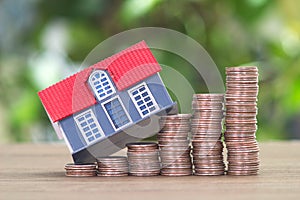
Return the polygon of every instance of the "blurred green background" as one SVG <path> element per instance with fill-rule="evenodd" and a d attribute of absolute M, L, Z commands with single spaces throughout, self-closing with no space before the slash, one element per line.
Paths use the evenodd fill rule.
<path fill-rule="evenodd" d="M 50 1 L 36 0 L 0 0 L 0 143 L 15 142 L 46 142 L 57 141 L 56 135 L 37 96 L 37 92 L 71 74 L 77 70 L 84 59 L 91 50 L 102 41 L 117 33 L 134 28 L 151 26 L 169 28 L 188 35 L 201 44 L 209 53 L 219 68 L 224 79 L 225 67 L 253 63 L 259 66 L 260 74 L 259 113 L 258 117 L 259 125 L 257 136 L 259 140 L 277 140 L 300 139 L 300 11 L 300 1 L 294 0 L 185 0 L 181 1 L 169 0 L 84 0 L 54 0 Z M 181 69 L 183 74 L 193 80 L 193 73 L 188 71 L 189 67 L 183 68 L 186 63 L 175 59 L 169 53 L 159 57 L 159 62 Z M 197 84 L 195 90 L 199 92 L 205 92 L 205 88 L 201 88 L 201 84 Z"/>

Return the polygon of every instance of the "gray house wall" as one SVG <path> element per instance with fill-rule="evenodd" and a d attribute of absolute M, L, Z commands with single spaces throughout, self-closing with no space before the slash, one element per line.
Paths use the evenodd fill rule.
<path fill-rule="evenodd" d="M 87 109 L 92 109 L 106 137 L 107 137 L 112 135 L 122 130 L 115 131 L 110 122 L 101 104 L 106 101 L 116 96 L 119 96 L 132 121 L 131 125 L 143 120 L 127 92 L 130 88 L 125 89 L 127 90 L 119 91 L 116 88 L 116 93 L 111 96 L 104 99 L 99 102 L 95 105 Z M 159 107 L 158 113 L 163 108 L 169 107 L 174 104 L 169 95 L 158 74 L 152 76 L 145 79 L 133 86 L 133 87 L 145 81 L 148 87 L 156 101 Z M 66 137 L 70 144 L 73 150 L 73 153 L 77 152 L 87 147 L 87 145 L 83 137 L 74 120 L 73 116 L 70 116 L 60 121 L 61 126 L 64 132 Z M 81 112 L 73 114 L 76 115 L 86 110 L 82 110 Z M 131 126 L 129 125 L 125 126 L 124 128 Z"/>

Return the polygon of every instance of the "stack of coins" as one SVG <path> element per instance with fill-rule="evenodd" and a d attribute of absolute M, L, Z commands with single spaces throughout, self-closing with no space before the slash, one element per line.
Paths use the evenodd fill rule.
<path fill-rule="evenodd" d="M 161 171 L 161 175 L 170 176 L 181 176 L 192 175 L 192 166 L 190 152 L 189 131 L 190 133 L 190 122 L 191 114 L 179 114 L 177 115 L 173 115 L 165 116 L 161 117 L 160 121 L 161 129 L 157 136 L 158 141 L 160 149 L 160 155 L 162 167 Z"/>
<path fill-rule="evenodd" d="M 97 165 L 95 164 L 77 164 L 69 163 L 71 164 L 66 164 L 65 167 L 66 172 L 65 175 L 71 177 L 87 177 L 96 176 L 97 174 Z"/>
<path fill-rule="evenodd" d="M 225 121 L 226 125 L 225 140 L 228 153 L 228 175 L 257 175 L 259 168 L 259 157 L 258 159 L 259 149 L 255 134 L 257 129 L 256 121 L 257 109 L 258 79 L 258 71 L 257 67 L 233 67 L 229 68 L 226 68 L 226 85 L 227 89 L 226 94 L 226 116 Z"/>
<path fill-rule="evenodd" d="M 108 157 L 103 157 L 97 158 L 98 170 L 97 176 L 128 176 L 129 169 L 128 168 L 128 164 L 127 157 L 121 156 L 110 156 Z"/>
<path fill-rule="evenodd" d="M 222 133 L 223 106 L 224 94 L 195 94 L 193 97 L 192 108 L 194 112 L 191 122 L 192 142 L 192 151 L 194 170 L 194 175 L 223 175 L 225 170 L 225 165 L 223 159 L 223 143 L 221 139 Z"/>
<path fill-rule="evenodd" d="M 128 149 L 127 153 L 129 166 L 129 175 L 136 176 L 152 176 L 159 175 L 160 171 L 159 152 L 157 143 L 147 142 L 140 142 L 136 143 L 129 143 L 126 145 Z"/>

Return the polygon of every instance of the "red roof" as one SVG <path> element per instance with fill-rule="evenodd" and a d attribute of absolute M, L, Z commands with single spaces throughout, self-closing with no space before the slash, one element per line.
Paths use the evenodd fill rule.
<path fill-rule="evenodd" d="M 118 53 L 95 64 L 61 81 L 39 92 L 38 94 L 48 114 L 53 122 L 55 122 L 91 106 L 97 102 L 93 94 L 88 85 L 87 81 L 92 71 L 97 69 L 102 70 L 107 70 L 118 90 L 123 90 L 152 75 L 153 75 L 161 70 L 161 68 L 148 47 L 144 41 L 138 43 Z"/>

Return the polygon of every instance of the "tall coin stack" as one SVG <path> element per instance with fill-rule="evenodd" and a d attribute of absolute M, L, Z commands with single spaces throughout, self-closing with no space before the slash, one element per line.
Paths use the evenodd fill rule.
<path fill-rule="evenodd" d="M 128 164 L 127 157 L 121 156 L 110 156 L 108 157 L 101 157 L 97 158 L 98 170 L 98 171 L 97 175 L 100 176 L 128 176 L 129 169 L 128 168 Z"/>
<path fill-rule="evenodd" d="M 160 150 L 160 155 L 162 167 L 161 171 L 161 175 L 170 176 L 181 176 L 192 175 L 192 166 L 191 162 L 189 137 L 190 127 L 190 122 L 191 114 L 179 114 L 177 115 L 170 115 L 161 117 L 160 122 L 161 129 L 157 136 L 158 141 Z"/>
<path fill-rule="evenodd" d="M 232 67 L 230 68 L 226 68 L 226 88 L 227 86 L 226 95 L 226 116 L 225 120 L 226 126 L 225 137 L 225 141 L 228 152 L 228 175 L 257 175 L 259 168 L 259 149 L 255 134 L 257 129 L 256 121 L 257 109 L 258 81 L 258 71 L 257 67 Z"/>
<path fill-rule="evenodd" d="M 192 104 L 192 108 L 194 112 L 191 122 L 192 142 L 192 151 L 194 170 L 194 175 L 223 175 L 225 170 L 225 165 L 223 159 L 223 143 L 221 139 L 222 131 L 223 107 L 224 98 L 224 94 L 194 94 Z"/>
<path fill-rule="evenodd" d="M 158 145 L 157 143 L 147 142 L 138 142 L 136 143 L 130 143 L 126 144 L 128 150 L 127 152 L 129 167 L 129 175 L 136 176 L 154 176 L 159 175 L 160 171 L 159 152 Z"/>

